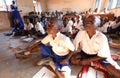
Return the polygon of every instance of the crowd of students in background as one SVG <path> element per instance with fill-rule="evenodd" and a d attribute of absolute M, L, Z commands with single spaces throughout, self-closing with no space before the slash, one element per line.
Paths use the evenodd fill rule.
<path fill-rule="evenodd" d="M 96 8 L 94 12 L 93 10 L 92 12 L 91 7 L 88 11 L 84 12 L 80 12 L 79 14 L 76 12 L 68 12 L 70 11 L 65 12 L 57 11 L 57 10 L 54 12 L 31 12 L 27 15 L 23 16 L 23 20 L 19 19 L 21 18 L 18 11 L 16 9 L 12 12 L 14 13 L 18 12 L 18 14 L 14 15 L 13 16 L 14 21 L 13 22 L 13 29 L 11 33 L 10 32 L 10 36 L 11 34 L 15 36 L 19 35 L 23 36 L 24 35 L 31 36 L 29 35 L 34 35 L 38 37 L 42 36 L 46 34 L 46 29 L 48 25 L 50 17 L 51 18 L 56 18 L 62 21 L 63 22 L 61 26 L 61 32 L 66 33 L 67 35 L 71 34 L 75 34 L 75 30 L 76 31 L 84 29 L 83 24 L 84 17 L 89 14 L 101 14 L 96 11 L 97 10 Z M 98 30 L 102 31 L 104 33 L 115 34 L 120 35 L 119 29 L 120 31 L 120 26 L 119 22 L 120 20 L 120 16 L 116 17 L 115 15 L 113 20 L 109 20 L 109 18 L 107 17 L 101 18 L 102 23 L 100 27 L 98 27 Z M 104 12 L 105 15 L 106 13 L 107 15 L 106 10 L 106 9 L 102 12 Z M 18 17 L 15 17 L 16 16 Z"/>

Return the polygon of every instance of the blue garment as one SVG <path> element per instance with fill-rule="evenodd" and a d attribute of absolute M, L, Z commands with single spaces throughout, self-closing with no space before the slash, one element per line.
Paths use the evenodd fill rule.
<path fill-rule="evenodd" d="M 20 23 L 20 26 L 22 27 L 19 27 L 24 29 L 24 24 L 20 15 L 19 11 L 15 10 L 16 11 L 12 11 L 12 16 L 13 20 L 16 19 L 18 19 Z M 13 23 L 13 26 L 15 26 L 15 23 Z"/>
<path fill-rule="evenodd" d="M 18 19 L 20 23 L 20 28 L 24 29 L 24 24 L 22 20 L 21 16 L 18 10 L 17 11 L 17 7 L 16 7 L 12 5 L 11 4 L 11 8 L 12 12 L 11 13 L 13 20 L 14 21 L 16 19 Z M 13 26 L 15 26 L 15 23 L 13 22 Z"/>
<path fill-rule="evenodd" d="M 12 33 L 15 32 L 15 35 L 22 35 L 23 28 L 21 27 L 21 23 L 17 23 L 19 24 L 15 24 L 13 29 L 12 32 Z"/>
<path fill-rule="evenodd" d="M 54 53 L 51 46 L 47 46 L 43 44 L 40 45 L 41 52 L 40 53 L 45 57 L 43 58 L 48 57 L 52 57 L 54 61 L 57 68 L 58 69 L 60 69 L 64 66 L 60 64 L 61 61 L 67 57 L 67 55 L 65 56 L 59 56 Z M 70 68 L 70 63 L 66 66 L 69 66 Z"/>

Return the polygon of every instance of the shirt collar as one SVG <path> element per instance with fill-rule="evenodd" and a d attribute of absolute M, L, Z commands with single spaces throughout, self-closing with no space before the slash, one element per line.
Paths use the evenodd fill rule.
<path fill-rule="evenodd" d="M 57 38 L 60 34 L 60 33 L 59 31 L 56 35 Z"/>

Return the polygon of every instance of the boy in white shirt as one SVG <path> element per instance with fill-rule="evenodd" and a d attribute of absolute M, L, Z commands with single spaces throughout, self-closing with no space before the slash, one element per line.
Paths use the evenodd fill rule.
<path fill-rule="evenodd" d="M 38 17 L 34 17 L 33 21 L 34 21 L 35 34 L 36 35 L 39 37 L 43 36 L 43 34 L 44 36 L 46 32 L 45 31 L 45 30 L 41 24 L 41 23 L 38 22 Z"/>
<path fill-rule="evenodd" d="M 71 70 L 69 60 L 73 53 L 74 49 L 75 49 L 73 44 L 69 37 L 65 36 L 64 34 L 60 33 L 60 30 L 58 22 L 54 19 L 49 23 L 47 30 L 48 35 L 44 38 L 42 39 L 40 43 L 35 44 L 29 47 L 27 51 L 23 54 L 25 55 L 29 55 L 33 52 L 38 52 L 39 50 L 41 54 L 42 54 L 45 59 L 41 60 L 39 63 L 38 61 L 38 65 L 41 65 L 47 62 L 49 62 L 49 64 L 52 68 L 57 74 L 59 77 L 60 78 L 70 78 L 69 75 L 70 77 Z M 52 58 L 54 62 L 53 62 L 49 59 Z"/>
<path fill-rule="evenodd" d="M 32 33 L 32 28 L 34 27 L 32 23 L 30 23 L 28 16 L 24 16 L 23 19 L 24 17 L 24 29 L 23 34 L 28 36 L 29 35 L 33 34 Z"/>
<path fill-rule="evenodd" d="M 117 78 L 120 78 L 120 67 L 111 57 L 110 51 L 107 38 L 105 35 L 95 29 L 100 25 L 101 20 L 100 22 L 100 18 L 99 18 L 96 16 L 91 15 L 89 16 L 85 19 L 84 24 L 85 30 L 82 31 L 82 30 L 78 32 L 78 33 L 75 39 L 74 40 L 75 50 L 77 50 L 80 45 L 82 51 L 80 52 L 82 59 L 76 60 L 78 59 L 71 59 L 73 60 L 72 63 L 76 65 L 86 65 L 90 66 L 93 62 L 98 61 L 106 70 L 112 74 Z"/>

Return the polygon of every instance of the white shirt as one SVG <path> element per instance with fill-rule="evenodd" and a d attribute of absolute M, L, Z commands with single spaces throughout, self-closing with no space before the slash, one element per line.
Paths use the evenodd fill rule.
<path fill-rule="evenodd" d="M 98 30 L 105 33 L 107 32 L 107 28 L 111 25 L 109 24 L 111 23 L 107 22 L 101 27 L 98 27 L 97 30 Z"/>
<path fill-rule="evenodd" d="M 116 23 L 116 21 L 109 21 L 110 23 L 109 27 L 112 27 L 114 30 Z"/>
<path fill-rule="evenodd" d="M 24 24 L 24 30 L 30 30 L 34 27 L 32 23 L 29 23 L 28 26 L 25 22 Z"/>
<path fill-rule="evenodd" d="M 119 25 L 120 27 L 120 22 L 117 23 L 113 26 L 111 27 L 114 29 L 118 27 Z"/>
<path fill-rule="evenodd" d="M 82 20 L 78 21 L 80 22 L 74 27 L 80 30 L 83 30 L 84 29 L 83 25 Z"/>
<path fill-rule="evenodd" d="M 35 26 L 35 30 L 38 31 L 39 31 L 43 34 L 45 34 L 45 31 L 42 25 L 40 24 L 42 23 L 37 22 L 37 24 Z"/>
<path fill-rule="evenodd" d="M 72 32 L 73 21 L 71 20 L 69 20 L 67 26 L 66 26 L 64 31 L 67 32 L 73 33 Z"/>
<path fill-rule="evenodd" d="M 77 50 L 77 49 L 80 43 L 80 45 L 82 50 L 87 54 L 96 54 L 100 57 L 104 57 L 108 59 L 105 59 L 111 64 L 117 68 L 118 69 L 120 69 L 119 65 L 111 58 L 110 49 L 109 48 L 108 41 L 105 35 L 98 31 L 96 31 L 95 35 L 92 35 L 94 36 L 90 39 L 86 31 L 85 30 L 83 31 L 79 31 L 75 39 L 74 40 L 75 49 Z"/>
<path fill-rule="evenodd" d="M 69 20 L 68 23 L 69 26 L 72 26 L 74 24 L 72 20 Z"/>
<path fill-rule="evenodd" d="M 76 19 L 74 24 L 73 22 L 73 26 L 75 26 L 75 28 L 78 24 L 78 21 Z"/>
<path fill-rule="evenodd" d="M 52 35 L 49 35 L 44 38 L 41 42 L 44 44 L 50 43 L 51 47 L 52 45 L 52 51 L 53 49 L 54 53 L 60 56 L 63 56 L 68 54 L 69 52 L 69 50 L 74 51 L 74 49 L 75 49 L 73 44 L 70 39 L 70 38 L 64 35 L 59 32 L 58 32 L 56 37 L 55 38 L 54 40 L 52 37 Z"/>
<path fill-rule="evenodd" d="M 67 25 L 64 29 L 66 29 L 63 31 L 68 32 L 72 33 L 72 26 Z"/>

